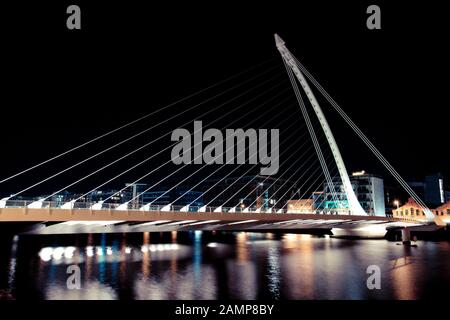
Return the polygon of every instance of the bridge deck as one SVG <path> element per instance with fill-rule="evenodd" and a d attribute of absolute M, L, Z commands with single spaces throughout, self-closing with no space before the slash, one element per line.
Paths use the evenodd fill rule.
<path fill-rule="evenodd" d="M 47 208 L 36 209 L 26 208 L 0 208 L 0 221 L 19 222 L 35 222 L 48 221 L 52 222 L 75 221 L 142 221 L 140 222 L 163 220 L 181 221 L 186 220 L 196 220 L 200 221 L 207 220 L 236 221 L 256 220 L 263 221 L 314 220 L 370 221 L 389 222 L 410 222 L 417 223 L 417 220 L 388 217 L 344 215 L 336 215 L 288 213 L 279 214 L 275 213 L 238 212 L 234 213 L 220 212 L 190 212 L 168 211 L 163 212 L 159 211 L 119 210 L 61 209 Z"/>

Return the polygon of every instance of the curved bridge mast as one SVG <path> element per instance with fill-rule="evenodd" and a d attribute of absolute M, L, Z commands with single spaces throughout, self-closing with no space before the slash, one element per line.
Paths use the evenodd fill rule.
<path fill-rule="evenodd" d="M 345 193 L 349 204 L 350 214 L 355 215 L 368 215 L 361 206 L 352 187 L 348 174 L 340 152 L 330 128 L 321 108 L 308 83 L 298 67 L 293 56 L 287 48 L 284 41 L 275 33 L 275 39 L 277 48 L 281 54 L 282 57 L 291 69 L 303 88 L 318 118 L 330 147 L 340 175 Z"/>

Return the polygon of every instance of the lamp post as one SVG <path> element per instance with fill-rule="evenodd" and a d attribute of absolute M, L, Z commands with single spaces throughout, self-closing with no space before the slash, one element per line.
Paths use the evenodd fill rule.
<path fill-rule="evenodd" d="M 395 204 L 398 210 L 399 207 L 399 201 L 398 200 L 394 200 L 393 204 L 394 202 L 394 206 Z"/>

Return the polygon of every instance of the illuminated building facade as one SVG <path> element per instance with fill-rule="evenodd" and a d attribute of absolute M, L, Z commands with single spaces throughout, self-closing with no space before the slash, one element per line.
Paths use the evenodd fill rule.
<path fill-rule="evenodd" d="M 377 216 L 385 216 L 384 182 L 382 178 L 372 174 L 368 174 L 364 171 L 354 172 L 350 178 L 350 181 L 353 189 L 361 206 L 367 214 Z M 339 179 L 333 179 L 333 187 L 327 183 L 324 184 L 323 194 L 318 194 L 315 198 L 314 203 L 317 209 L 324 210 L 338 210 L 340 211 L 348 207 L 346 195 L 342 184 Z M 334 188 L 334 194 L 332 191 Z"/>
<path fill-rule="evenodd" d="M 425 215 L 421 206 L 416 203 L 412 198 L 409 198 L 407 202 L 403 205 L 398 207 L 398 208 L 393 210 L 393 217 L 402 217 L 421 218 L 426 219 Z M 450 201 L 449 201 L 433 209 L 430 208 L 431 212 L 437 216 L 445 218 L 450 218 Z"/>

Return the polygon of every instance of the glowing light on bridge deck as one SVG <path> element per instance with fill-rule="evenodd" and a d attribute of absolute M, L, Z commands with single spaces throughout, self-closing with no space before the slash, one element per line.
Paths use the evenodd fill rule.
<path fill-rule="evenodd" d="M 189 224 L 188 226 L 191 226 L 204 224 L 218 222 L 221 220 L 208 220 L 206 221 L 202 221 Z"/>
<path fill-rule="evenodd" d="M 100 201 L 92 205 L 90 209 L 93 210 L 101 210 L 103 205 L 103 202 L 105 201 Z"/>
<path fill-rule="evenodd" d="M 179 221 L 167 224 L 166 224 L 167 226 L 178 225 L 180 224 L 194 222 L 198 220 L 186 220 L 184 221 Z"/>
<path fill-rule="evenodd" d="M 0 208 L 5 208 L 6 206 L 6 202 L 11 198 L 9 197 L 4 197 L 6 198 L 2 198 L 0 201 Z"/>
<path fill-rule="evenodd" d="M 128 210 L 128 202 L 123 202 L 125 203 L 120 204 L 115 210 L 121 211 L 125 211 Z"/>
<path fill-rule="evenodd" d="M 29 208 L 34 209 L 38 209 L 42 208 L 43 204 L 43 200 L 38 200 L 33 202 L 30 204 L 26 206 Z"/>
<path fill-rule="evenodd" d="M 139 226 L 143 226 L 154 225 L 162 223 L 170 222 L 170 220 L 160 220 L 156 221 L 153 221 L 144 223 L 139 225 Z"/>
<path fill-rule="evenodd" d="M 259 220 L 246 220 L 244 221 L 233 222 L 228 224 L 226 225 L 232 225 L 241 224 L 255 222 Z"/>
<path fill-rule="evenodd" d="M 72 209 L 74 208 L 75 200 L 71 200 L 71 201 L 64 203 L 61 207 L 61 209 Z"/>

